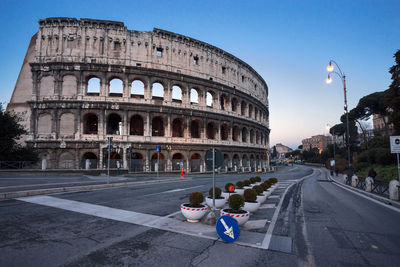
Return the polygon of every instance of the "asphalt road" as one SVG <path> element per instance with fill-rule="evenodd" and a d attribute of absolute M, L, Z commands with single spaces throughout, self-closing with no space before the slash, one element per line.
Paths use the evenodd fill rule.
<path fill-rule="evenodd" d="M 179 211 L 180 204 L 186 202 L 190 193 L 196 190 L 207 194 L 212 182 L 211 177 L 201 176 L 184 181 L 130 186 L 72 193 L 0 201 L 0 266 L 149 266 L 153 265 L 166 266 L 354 266 L 397 266 L 400 259 L 400 236 L 398 232 L 400 213 L 353 194 L 326 181 L 326 173 L 322 170 L 301 166 L 287 168 L 274 174 L 263 174 L 262 178 L 277 177 L 280 185 L 260 210 L 250 217 L 250 226 L 242 228 L 238 241 L 230 244 L 218 240 L 214 227 L 199 223 L 193 224 L 185 222 Z M 238 181 L 255 175 L 222 175 L 217 177 L 216 185 L 222 187 L 225 183 Z"/>

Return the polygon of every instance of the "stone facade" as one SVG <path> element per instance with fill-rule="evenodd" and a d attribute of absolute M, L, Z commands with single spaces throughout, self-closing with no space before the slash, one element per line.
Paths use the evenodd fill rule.
<path fill-rule="evenodd" d="M 113 137 L 112 167 L 120 166 L 135 171 L 153 171 L 157 169 L 164 171 L 178 170 L 182 163 L 186 171 L 206 171 L 204 153 L 213 146 L 221 150 L 224 156 L 224 170 L 253 170 L 269 167 L 269 132 L 268 88 L 263 78 L 246 63 L 226 52 L 209 44 L 181 35 L 158 29 L 149 32 L 128 30 L 122 22 L 67 18 L 47 18 L 39 21 L 39 31 L 32 38 L 8 108 L 20 114 L 24 119 L 24 125 L 30 134 L 24 140 L 39 149 L 41 158 L 47 159 L 49 168 L 105 168 L 107 159 L 107 137 Z M 162 146 L 160 155 L 155 152 L 156 145 Z"/>
<path fill-rule="evenodd" d="M 285 158 L 285 154 L 289 152 L 292 152 L 293 150 L 291 148 L 280 143 L 279 143 L 275 145 L 277 153 L 278 153 L 278 158 Z"/>

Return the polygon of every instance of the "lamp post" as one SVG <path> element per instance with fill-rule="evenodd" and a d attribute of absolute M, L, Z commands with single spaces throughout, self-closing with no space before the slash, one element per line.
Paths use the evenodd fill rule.
<path fill-rule="evenodd" d="M 346 126 L 347 142 L 348 162 L 348 176 L 350 176 L 351 172 L 351 158 L 350 151 L 349 130 L 349 126 L 348 109 L 347 100 L 346 81 L 346 77 L 344 73 L 341 70 L 339 66 L 335 61 L 331 60 L 330 59 L 327 69 L 328 73 L 328 77 L 326 81 L 328 84 L 332 82 L 331 76 L 331 73 L 334 73 L 338 75 L 342 81 L 344 93 L 344 109 L 346 117 Z M 337 67 L 338 71 L 334 71 L 334 67 L 332 63 Z M 351 177 L 348 177 L 348 181 L 350 181 Z"/>

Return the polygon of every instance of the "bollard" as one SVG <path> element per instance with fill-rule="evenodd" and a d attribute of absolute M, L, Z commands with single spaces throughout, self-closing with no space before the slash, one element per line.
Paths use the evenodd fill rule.
<path fill-rule="evenodd" d="M 397 180 L 391 180 L 389 184 L 389 198 L 392 200 L 396 200 L 396 201 L 400 200 L 399 195 L 399 190 L 400 182 Z"/>
<path fill-rule="evenodd" d="M 46 170 L 47 168 L 47 161 L 48 160 L 44 159 L 42 161 L 42 170 Z"/>
<path fill-rule="evenodd" d="M 351 186 L 353 187 L 357 187 L 358 177 L 355 175 L 353 175 L 351 181 Z"/>
<path fill-rule="evenodd" d="M 374 183 L 374 181 L 372 177 L 367 177 L 365 180 L 366 185 L 365 190 L 366 192 L 370 192 L 372 191 L 372 187 Z"/>

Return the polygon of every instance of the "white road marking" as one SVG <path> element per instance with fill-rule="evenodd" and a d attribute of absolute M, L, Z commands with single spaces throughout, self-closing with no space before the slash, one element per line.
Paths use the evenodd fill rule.
<path fill-rule="evenodd" d="M 274 204 L 262 204 L 259 209 L 272 209 L 276 207 L 276 205 Z"/>
<path fill-rule="evenodd" d="M 288 187 L 282 195 L 279 203 L 275 211 L 270 224 L 261 245 L 261 247 L 265 249 L 269 249 L 270 244 L 272 236 L 273 231 L 278 218 L 279 213 L 282 206 L 283 201 L 288 191 L 295 183 L 293 183 Z M 313 169 L 313 173 L 307 176 L 306 176 L 299 180 L 300 181 L 312 176 L 315 174 L 315 169 Z"/>
<path fill-rule="evenodd" d="M 272 195 L 267 198 L 269 199 L 279 198 L 279 195 Z"/>
<path fill-rule="evenodd" d="M 157 193 L 147 194 L 148 195 L 143 195 L 143 197 L 146 196 L 150 196 L 162 194 L 167 193 L 177 192 L 186 190 L 200 187 L 202 187 L 205 185 L 200 185 L 198 186 L 191 187 L 185 188 L 175 189 L 161 192 Z"/>
<path fill-rule="evenodd" d="M 250 220 L 244 224 L 243 229 L 249 230 L 254 229 L 258 229 L 263 228 L 266 224 L 271 222 L 271 221 L 264 219 L 266 220 Z"/>

